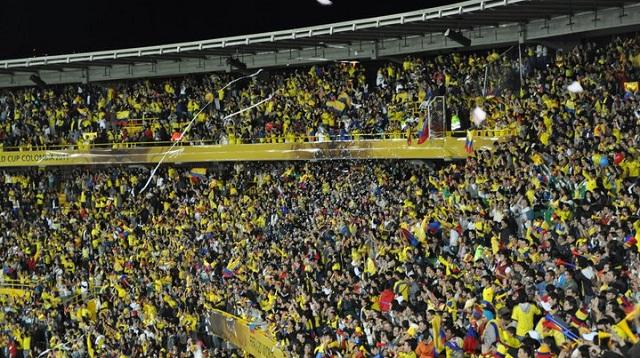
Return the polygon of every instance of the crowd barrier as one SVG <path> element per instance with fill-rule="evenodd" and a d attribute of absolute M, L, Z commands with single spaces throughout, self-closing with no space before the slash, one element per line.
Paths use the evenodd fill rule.
<path fill-rule="evenodd" d="M 243 319 L 219 310 L 213 310 L 209 315 L 208 319 L 209 331 L 213 334 L 254 357 L 259 358 L 283 358 L 287 356 L 282 349 L 278 347 L 276 340 L 268 335 L 266 332 Z"/>
<path fill-rule="evenodd" d="M 145 147 L 171 146 L 176 143 L 172 141 L 150 141 L 140 142 L 130 141 L 103 143 L 93 142 L 98 134 L 94 132 L 89 133 L 83 133 L 83 139 L 76 143 L 64 144 L 5 146 L 0 142 L 0 152 L 20 152 L 55 151 L 87 151 L 95 149 L 125 149 Z M 228 144 L 268 144 L 291 143 L 317 143 L 321 142 L 317 136 L 296 136 L 292 137 L 282 136 L 269 136 L 251 141 L 244 140 L 238 135 L 229 134 L 224 141 L 216 140 L 190 140 L 186 138 L 178 143 L 177 146 L 194 146 Z M 325 141 L 355 141 L 353 142 L 376 140 L 406 140 L 410 142 L 419 141 L 419 134 L 415 132 L 401 131 L 379 133 L 351 133 L 343 138 L 337 135 L 332 137 L 326 136 Z M 475 137 L 489 137 L 502 138 L 518 134 L 518 128 L 506 128 L 504 129 L 487 129 L 471 131 Z M 466 137 L 467 131 L 447 131 L 444 137 Z"/>
<path fill-rule="evenodd" d="M 422 144 L 410 144 L 405 140 L 340 141 L 313 143 L 238 144 L 170 147 L 143 147 L 119 149 L 92 149 L 87 151 L 67 150 L 55 150 L 20 152 L 0 152 L 0 167 L 40 166 L 144 164 L 158 163 L 165 156 L 165 163 L 190 163 L 226 161 L 312 160 L 343 159 L 450 159 L 463 158 L 468 155 L 464 150 L 464 138 L 444 138 L 428 141 Z M 491 148 L 492 140 L 484 138 L 475 138 L 474 147 L 479 148 Z"/>
<path fill-rule="evenodd" d="M 6 296 L 23 299 L 30 299 L 32 291 L 37 284 L 28 280 L 15 280 L 4 277 L 0 280 L 0 296 Z M 0 303 L 5 300 L 1 297 L 0 297 Z"/>
<path fill-rule="evenodd" d="M 358 140 L 290 143 L 184 145 L 172 147 L 168 144 L 161 146 L 150 146 L 127 148 L 95 147 L 87 149 L 52 149 L 32 151 L 0 151 L 0 167 L 87 165 L 110 165 L 149 164 L 156 163 L 165 157 L 164 163 L 190 163 L 230 161 L 311 160 L 344 159 L 442 159 L 446 160 L 466 158 L 469 154 L 465 151 L 465 137 L 448 137 L 430 139 L 419 145 L 417 140 L 409 141 L 405 139 Z M 474 149 L 491 149 L 495 141 L 500 140 L 501 136 L 474 136 Z"/>

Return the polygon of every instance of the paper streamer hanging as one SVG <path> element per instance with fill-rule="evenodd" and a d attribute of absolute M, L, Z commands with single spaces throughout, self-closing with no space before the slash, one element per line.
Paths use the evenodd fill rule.
<path fill-rule="evenodd" d="M 147 188 L 151 182 L 161 164 L 163 163 L 168 154 L 173 151 L 174 147 L 182 141 L 192 126 L 196 119 L 214 100 L 209 101 L 195 114 L 181 134 L 179 139 L 173 143 L 171 147 L 164 153 L 160 160 L 151 172 L 149 177 L 147 181 L 138 194 L 142 194 Z M 253 108 L 271 99 L 272 95 L 267 98 L 247 108 L 238 111 L 224 117 L 223 122 L 230 118 Z M 231 81 L 219 90 L 224 90 L 233 84 L 243 79 L 255 77 L 263 71 L 260 69 L 252 74 L 245 76 L 240 77 Z"/>
<path fill-rule="evenodd" d="M 584 91 L 583 87 L 581 86 L 580 82 L 576 81 L 572 82 L 567 88 L 567 90 L 571 93 L 580 93 Z"/>
<path fill-rule="evenodd" d="M 476 126 L 479 126 L 486 120 L 487 114 L 484 110 L 479 107 L 476 107 L 472 112 L 471 118 L 473 122 Z"/>
<path fill-rule="evenodd" d="M 66 351 L 70 350 L 69 344 L 73 342 L 74 340 L 69 340 L 70 341 L 60 343 L 57 345 L 51 348 L 44 351 L 37 356 L 39 358 L 49 354 L 49 352 L 53 352 L 58 350 L 61 349 Z M 84 334 L 76 339 L 75 340 L 79 340 L 83 338 Z"/>

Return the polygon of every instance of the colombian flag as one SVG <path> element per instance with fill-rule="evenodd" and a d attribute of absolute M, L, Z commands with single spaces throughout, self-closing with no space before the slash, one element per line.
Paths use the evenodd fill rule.
<path fill-rule="evenodd" d="M 557 330 L 563 333 L 565 337 L 566 337 L 574 341 L 577 341 L 581 338 L 571 331 L 570 326 L 559 318 L 547 313 L 545 316 L 545 320 L 543 324 L 546 328 L 551 329 Z"/>
<path fill-rule="evenodd" d="M 192 183 L 196 184 L 200 182 L 205 180 L 206 172 L 207 174 L 207 169 L 205 168 L 192 168 L 189 174 L 190 180 L 191 178 Z"/>
<path fill-rule="evenodd" d="M 463 351 L 467 353 L 475 353 L 478 348 L 480 343 L 479 340 L 480 338 L 477 330 L 471 324 L 467 330 L 466 334 L 463 340 Z"/>
<path fill-rule="evenodd" d="M 408 240 L 411 246 L 417 247 L 419 244 L 419 243 L 415 236 L 408 230 L 404 228 L 401 229 L 401 234 L 404 239 Z"/>
<path fill-rule="evenodd" d="M 473 153 L 473 136 L 472 131 L 468 130 L 467 129 L 467 134 L 465 144 L 465 151 L 469 154 Z"/>
<path fill-rule="evenodd" d="M 430 136 L 429 127 L 428 122 L 429 124 L 428 118 L 425 118 L 423 122 L 423 127 L 421 132 L 420 133 L 418 141 L 418 144 L 421 144 L 425 142 Z"/>
<path fill-rule="evenodd" d="M 225 268 L 222 269 L 222 277 L 225 278 L 230 278 L 236 275 L 234 271 L 229 269 L 225 267 Z"/>

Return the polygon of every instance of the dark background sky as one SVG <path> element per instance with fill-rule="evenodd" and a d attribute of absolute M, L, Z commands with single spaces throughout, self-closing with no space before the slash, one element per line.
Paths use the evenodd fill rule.
<path fill-rule="evenodd" d="M 333 6 L 321 6 L 314 0 L 265 1 L 253 0 L 214 0 L 204 1 L 182 0 L 112 0 L 52 1 L 3 0 L 0 9 L 0 59 L 27 57 L 161 44 L 175 42 L 200 40 L 219 37 L 269 31 L 349 20 L 432 7 L 455 2 L 450 0 L 334 0 Z"/>

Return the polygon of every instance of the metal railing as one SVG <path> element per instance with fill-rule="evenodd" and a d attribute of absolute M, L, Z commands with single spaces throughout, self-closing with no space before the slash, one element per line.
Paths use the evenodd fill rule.
<path fill-rule="evenodd" d="M 0 302 L 6 302 L 6 297 L 21 297 L 26 299 L 30 298 L 34 290 L 36 283 L 29 281 L 31 280 L 21 279 L 16 280 L 4 277 L 2 281 L 0 281 Z"/>
<path fill-rule="evenodd" d="M 64 305 L 74 305 L 95 298 L 102 290 L 104 286 L 93 286 L 88 288 L 86 292 L 80 292 L 76 289 L 69 295 L 61 298 L 61 303 Z M 41 282 L 28 279 L 16 279 L 4 278 L 0 283 L 0 289 L 6 289 L 24 291 L 31 294 Z"/>
<path fill-rule="evenodd" d="M 62 299 L 62 304 L 67 305 L 74 305 L 85 302 L 89 300 L 94 298 L 99 295 L 103 288 L 104 287 L 100 286 L 95 287 L 89 287 L 85 293 L 74 291 L 73 294 Z"/>
<path fill-rule="evenodd" d="M 4 277 L 0 282 L 0 288 L 7 288 L 25 290 L 31 290 L 35 288 L 39 284 L 37 281 L 33 281 L 29 279 L 13 279 Z"/>
<path fill-rule="evenodd" d="M 171 146 L 176 142 L 170 141 L 147 141 L 143 142 L 121 142 L 99 143 L 81 143 L 58 145 L 37 145 L 0 147 L 0 151 L 9 152 L 52 151 L 78 151 L 118 149 L 127 149 L 143 147 L 154 147 Z M 204 140 L 183 140 L 176 145 L 181 146 L 193 146 L 239 144 L 266 144 L 289 143 L 320 143 L 317 136 L 306 135 L 290 136 L 270 136 L 247 140 L 231 133 L 226 137 L 226 141 L 208 139 Z M 367 133 L 353 132 L 345 136 L 335 135 L 326 135 L 324 142 L 335 141 L 356 141 L 379 140 L 407 140 L 410 136 L 412 140 L 417 140 L 419 136 L 416 131 L 397 131 L 393 132 Z M 518 129 L 505 128 L 503 129 L 486 129 L 472 131 L 475 137 L 506 137 L 518 134 Z M 457 137 L 466 135 L 466 131 L 447 131 L 445 137 Z"/>
<path fill-rule="evenodd" d="M 499 138 L 517 135 L 519 131 L 519 128 L 503 128 L 501 129 L 477 129 L 471 131 L 474 137 L 486 137 L 490 138 L 494 137 Z M 457 136 L 456 137 L 466 136 L 467 131 L 447 131 L 447 137 Z"/>

